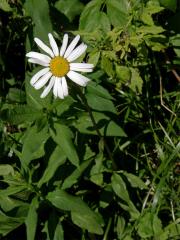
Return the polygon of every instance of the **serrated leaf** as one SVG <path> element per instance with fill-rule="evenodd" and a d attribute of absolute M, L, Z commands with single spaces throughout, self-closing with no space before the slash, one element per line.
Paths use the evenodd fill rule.
<path fill-rule="evenodd" d="M 18 105 L 16 106 L 12 105 L 12 109 L 10 106 L 8 109 L 4 109 L 1 113 L 2 120 L 6 121 L 12 124 L 19 124 L 28 122 L 32 122 L 34 121 L 41 116 L 42 116 L 43 112 L 37 110 L 32 108 L 27 105 Z"/>
<path fill-rule="evenodd" d="M 35 239 L 36 230 L 37 226 L 37 222 L 38 218 L 36 210 L 37 210 L 39 204 L 38 202 L 38 198 L 36 197 L 31 201 L 31 205 L 30 203 L 28 214 L 26 219 L 25 222 L 27 234 L 27 240 L 30 240 Z"/>
<path fill-rule="evenodd" d="M 78 197 L 73 196 L 60 189 L 58 189 L 53 192 L 48 193 L 47 198 L 54 206 L 60 209 L 67 211 L 71 211 L 71 214 L 73 222 L 79 226 L 86 229 L 90 232 L 96 233 L 97 234 L 101 234 L 103 233 L 101 225 L 103 225 L 103 221 L 99 214 L 98 214 L 94 212 L 89 208 L 85 202 L 84 202 Z"/>
<path fill-rule="evenodd" d="M 52 153 L 49 159 L 47 168 L 45 170 L 43 175 L 41 179 L 39 180 L 38 185 L 39 189 L 41 187 L 43 183 L 47 183 L 53 176 L 60 165 L 64 164 L 64 163 L 66 160 L 66 156 L 60 146 L 56 146 L 56 147 Z"/>
<path fill-rule="evenodd" d="M 70 129 L 66 126 L 62 124 L 58 123 L 54 123 L 53 128 L 51 131 L 51 135 L 54 141 L 60 146 L 64 153 L 72 164 L 76 166 L 80 165 L 79 164 L 79 159 L 74 145 L 72 140 L 73 136 L 73 135 Z"/>
<path fill-rule="evenodd" d="M 84 7 L 84 5 L 78 0 L 60 0 L 55 3 L 55 7 L 68 18 L 71 23 L 75 17 L 81 13 Z"/>
<path fill-rule="evenodd" d="M 23 103 L 21 102 L 25 102 L 26 98 L 25 97 L 25 92 L 23 90 L 15 88 L 10 88 L 8 94 L 7 93 L 7 98 L 9 101 Z"/>
<path fill-rule="evenodd" d="M 48 33 L 53 31 L 51 21 L 49 15 L 49 8 L 48 1 L 46 0 L 27 0 L 29 1 L 25 1 L 24 8 L 26 12 L 26 16 L 27 15 L 31 16 L 32 19 L 34 24 L 33 30 L 34 34 L 35 37 L 39 37 L 42 40 L 47 41 L 47 35 Z"/>
<path fill-rule="evenodd" d="M 106 1 L 107 9 L 107 13 L 112 25 L 115 27 L 125 27 L 129 20 L 129 16 L 130 16 L 128 13 L 129 8 L 129 4 L 128 1 L 124 0 L 118 1 L 120 0 L 108 0 Z"/>
<path fill-rule="evenodd" d="M 101 59 L 101 67 L 109 77 L 113 77 L 114 75 L 113 64 L 111 60 L 105 56 L 102 56 Z"/>

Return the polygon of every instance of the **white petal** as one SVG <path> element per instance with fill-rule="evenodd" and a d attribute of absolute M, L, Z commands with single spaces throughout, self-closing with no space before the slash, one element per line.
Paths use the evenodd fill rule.
<path fill-rule="evenodd" d="M 90 68 L 94 68 L 94 65 L 93 64 L 85 63 L 70 63 L 70 67 L 73 66 L 71 67 L 83 68 L 87 68 L 85 69 Z"/>
<path fill-rule="evenodd" d="M 44 54 L 43 54 L 36 52 L 30 52 L 26 54 L 26 56 L 32 58 L 37 59 L 46 63 L 49 63 L 51 59 L 50 57 Z"/>
<path fill-rule="evenodd" d="M 41 65 L 41 66 L 45 66 L 45 67 L 49 66 L 49 63 L 46 63 L 40 60 L 32 58 L 28 59 L 28 62 Z"/>
<path fill-rule="evenodd" d="M 67 74 L 68 77 L 74 82 L 81 86 L 86 86 L 87 84 L 90 80 L 90 79 L 80 74 L 73 71 L 69 71 Z"/>
<path fill-rule="evenodd" d="M 70 70 L 81 72 L 91 72 L 94 70 L 91 68 L 80 68 L 74 67 L 70 67 Z"/>
<path fill-rule="evenodd" d="M 40 97 L 43 98 L 45 98 L 49 93 L 53 86 L 55 81 L 55 77 L 53 76 L 52 76 L 50 81 L 47 87 L 46 86 Z"/>
<path fill-rule="evenodd" d="M 53 93 L 56 99 L 58 96 L 58 82 L 55 76 L 54 78 L 55 80 L 53 88 Z"/>
<path fill-rule="evenodd" d="M 80 37 L 78 34 L 72 41 L 66 51 L 64 55 L 64 58 L 66 58 L 70 55 L 68 54 L 72 54 L 71 53 L 77 44 L 80 38 Z"/>
<path fill-rule="evenodd" d="M 40 77 L 41 77 L 49 71 L 49 68 L 44 68 L 39 71 L 31 78 L 30 83 L 32 85 L 33 85 L 37 82 Z"/>
<path fill-rule="evenodd" d="M 61 47 L 60 52 L 60 56 L 63 56 L 66 50 L 68 42 L 68 36 L 66 33 L 63 38 L 62 46 Z"/>
<path fill-rule="evenodd" d="M 54 54 L 51 49 L 38 38 L 34 38 L 34 40 L 39 47 L 47 53 L 53 58 L 54 56 Z"/>
<path fill-rule="evenodd" d="M 87 47 L 87 45 L 86 45 L 83 43 L 80 45 L 73 51 L 71 53 L 67 58 L 68 61 L 71 62 L 75 60 L 79 57 L 86 51 Z"/>
<path fill-rule="evenodd" d="M 62 77 L 62 84 L 63 94 L 64 96 L 68 96 L 68 89 L 67 82 L 65 77 Z"/>
<path fill-rule="evenodd" d="M 52 34 L 50 32 L 48 35 L 50 44 L 55 55 L 56 56 L 60 55 L 59 54 L 59 50 L 55 40 Z"/>
<path fill-rule="evenodd" d="M 38 90 L 39 89 L 43 87 L 48 81 L 49 79 L 52 75 L 52 73 L 50 72 L 48 72 L 43 76 L 34 84 L 34 88 Z"/>
<path fill-rule="evenodd" d="M 61 99 L 64 99 L 63 91 L 62 84 L 62 79 L 57 77 L 56 76 L 57 81 L 56 79 L 58 88 L 57 87 L 58 91 L 57 89 L 58 93 L 58 97 Z"/>

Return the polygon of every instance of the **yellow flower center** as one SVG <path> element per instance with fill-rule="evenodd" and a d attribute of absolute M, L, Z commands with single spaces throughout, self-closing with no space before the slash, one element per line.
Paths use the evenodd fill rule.
<path fill-rule="evenodd" d="M 68 61 L 62 57 L 58 56 L 56 57 L 54 57 L 50 62 L 50 69 L 53 75 L 57 77 L 62 77 L 66 75 L 69 71 L 70 69 Z"/>

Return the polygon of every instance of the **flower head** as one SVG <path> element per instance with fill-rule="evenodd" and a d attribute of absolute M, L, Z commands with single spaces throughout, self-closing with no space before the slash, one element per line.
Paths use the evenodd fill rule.
<path fill-rule="evenodd" d="M 77 45 L 80 38 L 78 34 L 68 46 L 68 35 L 66 34 L 64 35 L 62 45 L 60 49 L 58 47 L 54 38 L 50 32 L 48 35 L 51 48 L 42 42 L 39 38 L 35 38 L 34 40 L 39 47 L 48 54 L 44 54 L 36 52 L 30 52 L 25 55 L 29 58 L 28 61 L 32 63 L 38 64 L 45 67 L 39 71 L 31 78 L 30 82 L 32 86 L 36 89 L 40 89 L 44 86 L 44 89 L 41 95 L 41 99 L 47 96 L 49 92 L 53 89 L 53 93 L 55 97 L 63 98 L 68 95 L 67 77 L 77 84 L 81 86 L 86 86 L 90 79 L 77 72 L 92 72 L 93 68 L 93 64 L 83 63 L 73 63 L 77 59 L 86 51 L 87 47 L 83 42 L 78 47 Z"/>

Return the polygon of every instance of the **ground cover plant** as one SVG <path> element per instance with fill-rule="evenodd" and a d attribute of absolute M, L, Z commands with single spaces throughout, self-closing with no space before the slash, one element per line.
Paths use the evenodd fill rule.
<path fill-rule="evenodd" d="M 180 99 L 179 88 L 180 79 L 179 74 L 180 53 L 179 2 L 175 0 L 27 0 L 0 0 L 0 133 L 1 137 L 0 146 L 0 239 L 7 240 L 15 239 L 30 240 L 141 240 L 174 240 L 180 237 L 179 186 L 180 129 L 178 120 Z M 78 59 L 73 60 L 74 55 L 65 63 L 62 57 L 58 59 L 66 69 L 53 72 L 52 65 L 49 71 L 60 77 L 66 75 L 67 87 L 63 78 L 61 86 L 57 80 L 50 80 L 52 89 L 37 85 L 32 77 L 44 67 L 36 65 L 31 52 L 45 53 L 42 49 L 42 42 L 49 46 L 51 58 L 54 59 L 52 37 L 60 48 L 64 41 L 68 33 L 68 45 L 76 38 L 81 46 L 74 54 L 79 54 Z M 69 74 L 75 67 L 83 76 Z M 70 60 L 74 63 L 82 63 L 82 65 L 72 65 Z"/>

